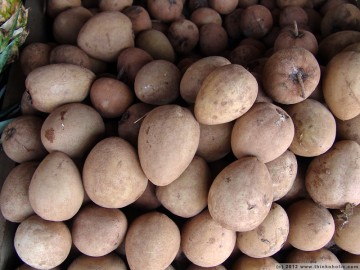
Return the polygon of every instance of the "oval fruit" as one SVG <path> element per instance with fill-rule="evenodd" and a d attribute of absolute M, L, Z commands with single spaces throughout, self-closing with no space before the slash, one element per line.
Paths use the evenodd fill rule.
<path fill-rule="evenodd" d="M 124 207 L 136 201 L 145 190 L 148 182 L 146 177 L 140 166 L 136 150 L 129 143 L 122 139 L 117 137 L 110 137 L 99 142 L 91 151 L 87 157 L 83 169 L 83 182 L 87 194 L 93 202 L 101 206 L 109 208 L 119 208 Z"/>
<path fill-rule="evenodd" d="M 226 228 L 231 230 L 243 232 L 252 230 L 261 224 L 270 210 L 273 199 L 272 182 L 269 172 L 265 164 L 254 157 L 246 157 L 238 160 L 225 167 L 216 177 L 210 189 L 208 197 L 208 207 L 212 218 Z"/>
<path fill-rule="evenodd" d="M 151 212 L 142 215 L 133 221 L 128 230 L 125 241 L 125 249 L 127 258 L 129 265 L 132 270 L 154 269 L 164 269 L 169 266 L 174 259 L 180 247 L 180 232 L 176 224 L 168 217 L 164 214 L 157 212 Z"/>
<path fill-rule="evenodd" d="M 22 222 L 16 230 L 14 242 L 15 250 L 23 262 L 37 269 L 48 269 L 53 268 L 61 264 L 67 257 L 70 252 L 72 241 L 71 235 L 69 230 L 65 224 L 61 222 L 53 222 L 44 220 L 37 216 L 33 215 Z"/>
<path fill-rule="evenodd" d="M 196 118 L 201 124 L 214 125 L 229 122 L 239 117 L 249 110 L 254 103 L 256 99 L 258 91 L 258 85 L 255 77 L 242 66 L 235 64 L 230 64 L 217 68 L 208 75 L 203 82 L 196 98 L 194 110 Z"/>
<path fill-rule="evenodd" d="M 33 106 L 40 111 L 50 113 L 57 107 L 64 104 L 74 102 L 80 102 L 85 99 L 89 92 L 91 84 L 95 78 L 95 74 L 89 70 L 76 65 L 68 64 L 52 64 L 40 67 L 32 71 L 26 78 L 25 85 L 31 96 Z"/>
<path fill-rule="evenodd" d="M 149 180 L 156 185 L 161 186 L 169 184 L 179 177 L 185 170 L 191 162 L 196 152 L 199 143 L 200 133 L 200 129 L 199 124 L 188 109 L 175 105 L 164 105 L 156 108 L 149 112 L 143 121 L 139 131 L 138 144 L 138 150 L 141 166 Z"/>
<path fill-rule="evenodd" d="M 46 156 L 34 172 L 29 188 L 29 201 L 36 214 L 37 214 L 44 219 L 52 221 L 63 221 L 72 218 L 79 210 L 82 204 L 84 196 L 84 190 L 80 173 L 74 162 L 64 153 L 56 151 Z"/>

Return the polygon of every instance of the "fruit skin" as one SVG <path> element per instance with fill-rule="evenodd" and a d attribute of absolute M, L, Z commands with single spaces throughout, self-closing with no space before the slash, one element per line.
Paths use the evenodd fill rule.
<path fill-rule="evenodd" d="M 28 16 L 28 9 L 25 8 L 20 0 L 8 0 L 2 2 L 0 6 L 0 29 L 1 27 L 0 36 L 0 74 L 7 65 L 15 61 L 18 55 L 18 49 L 24 42 L 28 34 L 26 27 Z"/>

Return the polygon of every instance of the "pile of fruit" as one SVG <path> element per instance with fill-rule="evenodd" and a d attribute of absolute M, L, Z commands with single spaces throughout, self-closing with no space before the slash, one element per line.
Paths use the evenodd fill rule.
<path fill-rule="evenodd" d="M 344 0 L 133 0 L 48 0 L 46 11 L 52 23 L 52 43 L 31 43 L 21 50 L 19 61 L 26 78 L 21 106 L 22 114 L 6 126 L 1 137 L 2 147 L 7 156 L 18 164 L 5 179 L 0 195 L 1 213 L 10 222 L 19 223 L 14 238 L 14 247 L 21 262 L 18 269 L 65 269 L 72 270 L 95 269 L 167 270 L 226 269 L 230 270 L 281 269 L 280 263 L 308 263 L 341 269 L 340 263 L 360 263 L 360 11 L 356 2 Z"/>

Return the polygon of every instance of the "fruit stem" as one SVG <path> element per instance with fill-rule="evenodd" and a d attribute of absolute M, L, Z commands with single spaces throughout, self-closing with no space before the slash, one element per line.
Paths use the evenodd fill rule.
<path fill-rule="evenodd" d="M 297 75 L 297 79 L 300 84 L 301 88 L 301 91 L 300 96 L 303 98 L 305 98 L 305 88 L 302 76 L 302 73 L 301 72 L 297 72 L 296 77 Z"/>
<path fill-rule="evenodd" d="M 298 37 L 299 36 L 299 32 L 298 28 L 297 23 L 298 22 L 294 21 L 294 33 L 295 37 Z"/>

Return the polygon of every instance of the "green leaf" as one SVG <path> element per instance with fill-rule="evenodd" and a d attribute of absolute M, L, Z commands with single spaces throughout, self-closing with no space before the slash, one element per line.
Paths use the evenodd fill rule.
<path fill-rule="evenodd" d="M 4 85 L 0 90 L 0 99 L 3 97 L 6 91 L 6 85 Z"/>
<path fill-rule="evenodd" d="M 3 69 L 6 65 L 13 52 L 13 48 L 18 44 L 20 36 L 19 36 L 13 40 L 6 48 L 1 54 L 0 52 L 0 73 L 4 72 L 3 71 Z"/>

